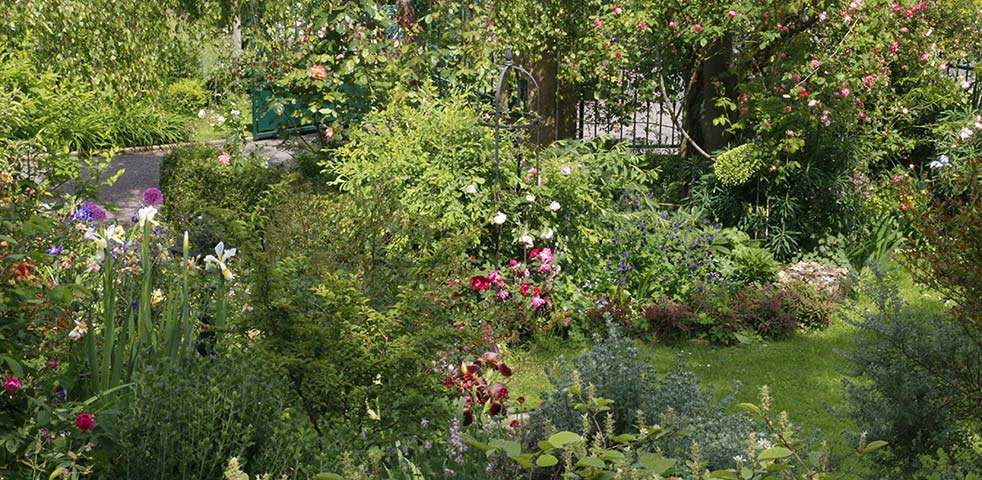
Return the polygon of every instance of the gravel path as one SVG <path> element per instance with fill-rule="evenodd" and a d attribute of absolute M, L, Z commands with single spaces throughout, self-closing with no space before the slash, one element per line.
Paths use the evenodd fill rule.
<path fill-rule="evenodd" d="M 103 186 L 99 194 L 101 204 L 117 206 L 119 210 L 115 213 L 110 212 L 108 216 L 129 219 L 142 205 L 143 192 L 148 188 L 159 187 L 161 162 L 165 154 L 170 151 L 171 147 L 166 147 L 140 151 L 132 151 L 115 156 L 106 172 L 107 179 L 122 169 L 126 169 L 112 186 Z M 280 140 L 264 140 L 249 143 L 246 148 L 248 153 L 261 147 L 262 153 L 270 158 L 270 165 L 279 165 L 291 163 L 292 156 L 289 146 Z"/>

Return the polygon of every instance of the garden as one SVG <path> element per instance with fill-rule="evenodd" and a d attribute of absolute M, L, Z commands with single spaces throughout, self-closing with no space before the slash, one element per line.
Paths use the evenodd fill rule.
<path fill-rule="evenodd" d="M 319 480 L 534 479 L 863 479 L 978 480 L 982 472 L 982 118 L 982 1 L 784 0 L 710 2 L 638 0 L 333 0 L 19 0 L 0 13 L 0 480 L 111 479 Z M 151 180 L 137 189 L 120 181 L 129 169 Z M 271 160 L 268 137 L 290 160 Z"/>

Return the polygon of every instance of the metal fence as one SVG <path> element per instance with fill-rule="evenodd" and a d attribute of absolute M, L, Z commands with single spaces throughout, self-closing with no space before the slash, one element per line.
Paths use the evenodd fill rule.
<path fill-rule="evenodd" d="M 580 139 L 588 140 L 599 136 L 606 135 L 619 142 L 627 142 L 633 150 L 648 153 L 677 153 L 681 145 L 682 137 L 675 125 L 680 122 L 681 118 L 675 118 L 673 123 L 672 112 L 680 116 L 681 106 L 678 102 L 671 106 L 661 102 L 651 101 L 641 103 L 642 107 L 631 113 L 629 117 L 615 117 L 609 113 L 602 100 L 585 99 L 578 102 L 577 134 Z"/>
<path fill-rule="evenodd" d="M 971 106 L 977 109 L 982 107 L 982 85 L 977 81 L 976 62 L 969 62 L 969 63 L 949 65 L 946 71 L 949 76 L 961 84 L 962 88 L 967 92 Z"/>

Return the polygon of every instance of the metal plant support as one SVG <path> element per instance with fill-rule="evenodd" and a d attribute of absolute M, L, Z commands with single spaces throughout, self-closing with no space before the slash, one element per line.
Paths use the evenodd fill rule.
<path fill-rule="evenodd" d="M 494 129 L 495 153 L 495 173 L 494 202 L 497 209 L 501 210 L 500 179 L 500 155 L 502 131 L 509 132 L 516 147 L 521 143 L 522 136 L 521 132 L 527 132 L 534 135 L 534 158 L 537 182 L 541 181 L 541 174 L 538 151 L 541 135 L 540 119 L 537 112 L 541 111 L 541 97 L 538 83 L 529 71 L 513 63 L 513 54 L 510 48 L 505 50 L 505 62 L 497 81 L 494 96 L 495 111 L 493 121 L 480 123 Z M 502 224 L 495 224 L 496 231 L 495 246 L 495 267 L 500 269 L 500 245 Z M 508 78 L 510 71 L 515 79 L 514 97 L 508 89 Z M 535 109 L 530 109 L 528 98 L 533 89 L 535 93 Z M 522 165 L 522 158 L 520 154 L 516 159 L 517 174 L 521 175 Z M 503 105 L 508 105 L 508 112 L 503 111 Z M 532 90 L 528 89 L 531 84 Z"/>

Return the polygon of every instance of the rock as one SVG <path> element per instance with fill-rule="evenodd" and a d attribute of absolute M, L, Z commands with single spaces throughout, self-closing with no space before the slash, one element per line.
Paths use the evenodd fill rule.
<path fill-rule="evenodd" d="M 823 264 L 816 262 L 800 262 L 789 266 L 778 273 L 779 284 L 785 284 L 797 281 L 802 281 L 812 286 L 832 299 L 839 299 L 845 294 L 848 275 L 848 269 L 839 266 Z"/>

